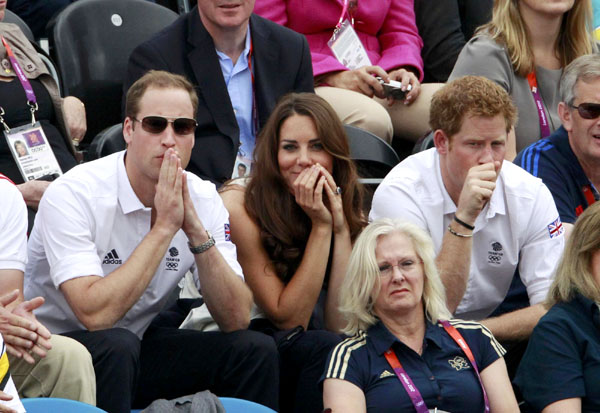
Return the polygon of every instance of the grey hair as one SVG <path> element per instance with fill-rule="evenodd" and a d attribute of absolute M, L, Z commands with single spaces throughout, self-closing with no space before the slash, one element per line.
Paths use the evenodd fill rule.
<path fill-rule="evenodd" d="M 380 237 L 394 233 L 401 233 L 410 239 L 417 254 L 423 262 L 424 276 L 423 302 L 426 316 L 432 323 L 436 323 L 439 319 L 449 319 L 451 315 L 446 305 L 445 291 L 435 263 L 435 253 L 431 237 L 423 230 L 414 224 L 409 222 L 397 219 L 383 218 L 369 224 L 362 232 L 356 241 L 349 259 L 348 269 L 340 290 L 340 311 L 347 320 L 347 324 L 343 331 L 350 335 L 354 335 L 360 330 L 365 330 L 377 322 L 373 307 L 379 293 L 380 285 L 379 269 L 375 255 L 375 250 Z"/>
<path fill-rule="evenodd" d="M 600 77 L 600 55 L 596 54 L 587 54 L 579 57 L 570 63 L 564 70 L 560 81 L 559 92 L 561 100 L 569 106 L 573 105 L 576 97 L 575 94 L 575 87 L 578 81 L 581 80 L 585 82 L 588 82 Z"/>

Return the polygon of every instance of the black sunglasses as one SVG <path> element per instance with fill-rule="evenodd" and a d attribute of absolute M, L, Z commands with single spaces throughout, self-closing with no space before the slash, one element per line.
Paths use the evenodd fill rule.
<path fill-rule="evenodd" d="M 170 122 L 176 135 L 186 135 L 194 133 L 198 123 L 194 119 L 186 118 L 179 118 L 172 120 L 159 116 L 148 116 L 140 120 L 133 118 L 136 121 L 140 122 L 144 131 L 153 134 L 158 134 L 163 132 L 167 127 Z"/>
<path fill-rule="evenodd" d="M 600 115 L 600 103 L 582 103 L 578 106 L 570 105 L 572 108 L 577 109 L 580 116 L 584 119 L 597 119 Z"/>

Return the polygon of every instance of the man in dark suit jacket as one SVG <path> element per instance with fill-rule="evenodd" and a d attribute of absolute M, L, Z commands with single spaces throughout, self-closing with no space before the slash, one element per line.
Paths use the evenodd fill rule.
<path fill-rule="evenodd" d="M 254 74 L 254 92 L 257 109 L 258 130 L 264 125 L 279 98 L 289 92 L 314 92 L 312 68 L 309 47 L 304 36 L 253 14 L 254 0 L 243 0 L 233 5 L 221 6 L 214 0 L 199 0 L 198 6 L 148 41 L 137 47 L 130 57 L 124 90 L 128 90 L 132 83 L 150 69 L 164 70 L 186 76 L 196 87 L 199 98 L 197 117 L 196 141 L 187 170 L 212 181 L 218 186 L 232 177 L 237 151 L 240 144 L 238 125 L 222 72 L 217 51 L 230 55 L 230 51 L 234 50 L 232 61 L 236 61 L 243 48 L 249 22 L 252 45 L 252 67 Z"/>

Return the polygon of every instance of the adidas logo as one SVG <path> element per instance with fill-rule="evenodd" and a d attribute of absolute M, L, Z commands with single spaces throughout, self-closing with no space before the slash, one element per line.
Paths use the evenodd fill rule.
<path fill-rule="evenodd" d="M 110 264 L 117 265 L 121 265 L 122 261 L 119 257 L 115 249 L 113 249 L 107 253 L 103 260 L 102 264 L 105 265 Z"/>
<path fill-rule="evenodd" d="M 387 370 L 384 370 L 381 374 L 379 378 L 381 379 L 384 378 L 392 376 L 394 376 L 395 375 Z"/>

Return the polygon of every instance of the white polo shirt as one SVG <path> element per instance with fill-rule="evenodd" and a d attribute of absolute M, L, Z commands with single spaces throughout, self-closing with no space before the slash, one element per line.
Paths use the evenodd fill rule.
<path fill-rule="evenodd" d="M 46 304 L 35 312 L 38 318 L 53 334 L 86 328 L 76 317 L 58 288 L 63 282 L 79 277 L 93 275 L 106 276 L 125 262 L 150 230 L 151 218 L 151 209 L 144 206 L 134 193 L 125 170 L 124 151 L 76 167 L 55 181 L 46 191 L 40 204 L 29 243 L 29 258 L 25 278 L 25 297 L 30 298 L 39 295 L 46 297 Z M 189 250 L 185 233 L 180 229 L 174 237 L 153 278 L 143 295 L 115 326 L 127 328 L 141 337 L 155 315 L 160 311 L 171 292 L 188 270 L 192 270 L 197 281 L 198 277 L 193 254 Z M 236 274 L 243 278 L 242 271 L 237 259 L 235 245 L 230 241 L 228 214 L 214 185 L 188 172 L 187 179 L 190 195 L 202 224 L 214 236 L 217 248 Z"/>
<path fill-rule="evenodd" d="M 24 200 L 20 192 L 10 180 L 0 173 L 0 192 L 1 196 L 0 207 L 0 269 L 13 269 L 24 271 L 27 261 L 27 233 L 28 219 L 26 207 Z"/>
<path fill-rule="evenodd" d="M 564 236 L 558 213 L 551 194 L 542 181 L 510 162 L 504 161 L 490 201 L 476 219 L 473 240 L 470 271 L 466 291 L 454 315 L 461 319 L 481 320 L 490 315 L 505 298 L 517 266 L 528 294 L 531 305 L 542 302 L 545 298 L 554 275 L 555 268 L 564 248 Z M 433 148 L 409 157 L 392 169 L 375 192 L 369 217 L 371 221 L 382 217 L 403 218 L 413 222 L 430 233 L 434 243 L 436 254 L 440 251 L 443 238 L 456 210 L 456 206 L 445 189 L 442 179 L 437 149 Z"/>

